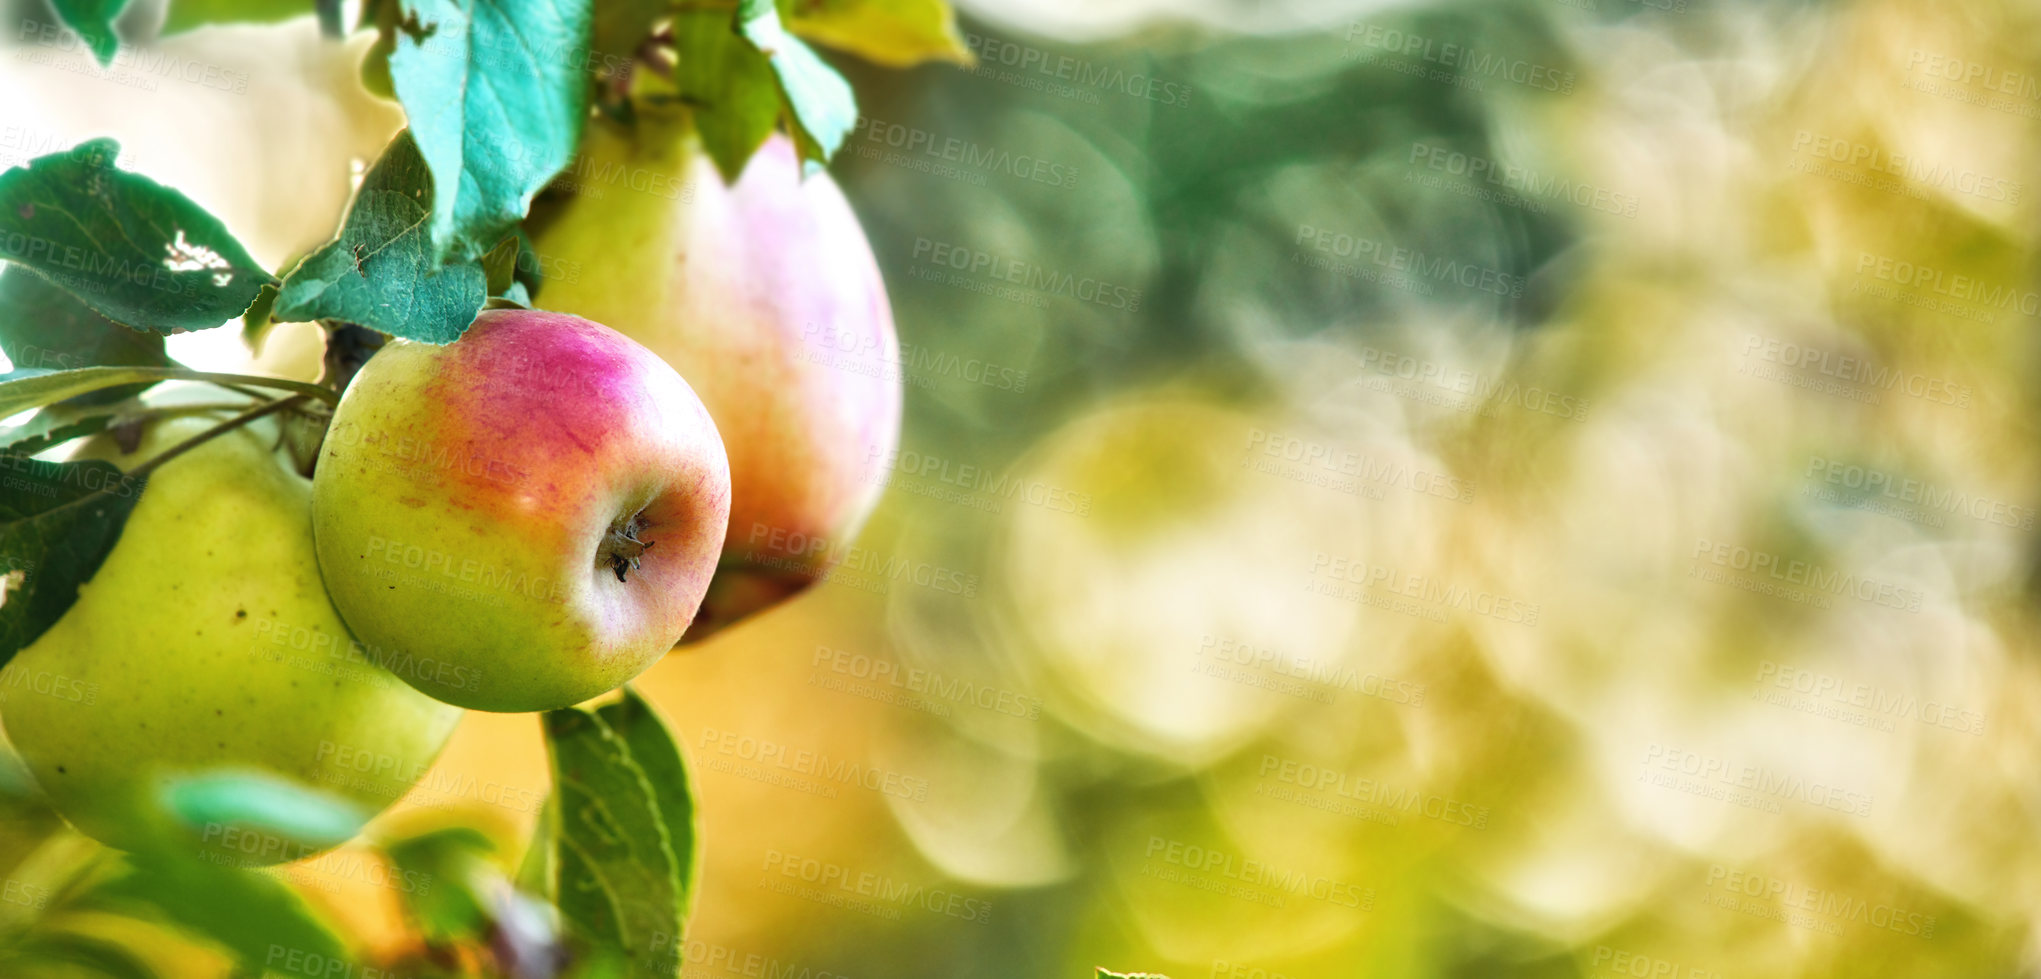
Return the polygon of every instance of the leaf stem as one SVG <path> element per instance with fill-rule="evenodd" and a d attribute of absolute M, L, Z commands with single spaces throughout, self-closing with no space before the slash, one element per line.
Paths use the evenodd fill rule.
<path fill-rule="evenodd" d="M 125 475 L 131 478 L 141 478 L 182 454 L 195 448 L 214 438 L 232 431 L 268 415 L 304 402 L 309 397 L 303 393 L 258 405 L 176 445 L 139 466 Z"/>
<path fill-rule="evenodd" d="M 339 392 L 314 384 L 282 378 L 178 369 L 165 370 L 164 378 L 210 382 L 233 389 L 235 385 L 244 385 L 281 390 L 323 401 L 331 405 L 337 405 Z"/>

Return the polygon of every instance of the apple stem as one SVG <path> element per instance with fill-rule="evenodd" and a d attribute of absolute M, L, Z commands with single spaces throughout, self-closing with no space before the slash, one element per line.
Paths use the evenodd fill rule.
<path fill-rule="evenodd" d="M 253 407 L 217 425 L 174 446 L 132 470 L 127 475 L 133 478 L 141 478 L 175 458 L 219 436 L 235 430 L 263 417 L 307 401 L 309 395 L 299 394 L 275 400 Z"/>
<path fill-rule="evenodd" d="M 390 339 L 385 334 L 357 324 L 334 320 L 322 321 L 327 333 L 327 343 L 323 357 L 323 372 L 320 383 L 336 392 L 344 391 L 356 373 Z"/>

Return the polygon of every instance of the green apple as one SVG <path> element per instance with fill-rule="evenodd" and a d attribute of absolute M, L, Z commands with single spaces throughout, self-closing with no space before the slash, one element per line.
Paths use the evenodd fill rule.
<path fill-rule="evenodd" d="M 302 843 L 219 823 L 166 834 L 165 791 L 180 778 L 249 774 L 339 799 L 362 820 L 392 803 L 421 777 L 454 729 L 462 712 L 418 693 L 392 673 L 431 667 L 384 657 L 354 641 L 326 596 L 313 549 L 310 482 L 286 468 L 273 451 L 274 426 L 234 430 L 166 463 L 151 475 L 113 550 L 69 610 L 0 673 L 0 722 L 58 811 L 81 831 L 116 848 L 145 852 L 188 847 L 187 855 L 245 864 L 273 863 L 310 855 Z M 94 437 L 79 453 L 131 468 L 226 417 L 183 417 L 153 426 L 132 455 L 122 455 L 109 436 Z"/>
<path fill-rule="evenodd" d="M 791 140 L 776 134 L 752 157 L 736 185 L 726 186 L 693 140 L 631 139 L 604 121 L 591 121 L 574 175 L 578 192 L 537 238 L 543 305 L 600 321 L 649 346 L 689 380 L 717 423 L 728 450 L 733 492 L 729 533 L 717 578 L 688 637 L 690 642 L 799 592 L 841 558 L 878 498 L 877 466 L 897 448 L 902 404 L 899 349 L 884 283 L 854 212 L 826 172 L 804 177 Z"/>
<path fill-rule="evenodd" d="M 461 706 L 494 711 L 537 711 L 567 706 L 618 687 L 657 661 L 685 632 L 706 590 L 724 539 L 730 504 L 729 472 L 718 430 L 686 382 L 648 349 L 601 325 L 569 315 L 520 309 L 484 311 L 459 341 L 443 346 L 394 340 L 365 363 L 340 400 L 315 468 L 313 514 L 318 556 L 332 600 L 354 632 L 371 644 L 456 665 L 462 683 L 435 675 L 405 677 L 428 694 Z"/>

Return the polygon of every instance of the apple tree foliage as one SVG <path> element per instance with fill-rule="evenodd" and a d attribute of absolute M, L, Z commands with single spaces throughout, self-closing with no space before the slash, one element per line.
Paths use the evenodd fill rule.
<path fill-rule="evenodd" d="M 190 371 L 167 355 L 164 336 L 240 323 L 251 343 L 273 322 L 320 322 L 334 338 L 374 333 L 438 344 L 455 342 L 485 304 L 533 301 L 545 286 L 523 224 L 541 193 L 568 193 L 584 123 L 595 113 L 633 127 L 640 141 L 696 137 L 728 181 L 777 127 L 786 129 L 810 169 L 826 164 L 858 119 L 851 89 L 810 42 L 889 66 L 970 61 L 944 0 L 366 0 L 355 30 L 375 32 L 359 81 L 402 106 L 408 123 L 367 171 L 331 241 L 277 271 L 263 268 L 222 222 L 180 191 L 120 167 L 118 143 L 96 138 L 0 174 L 0 345 L 14 369 L 1 377 L 0 500 L 0 665 L 61 618 L 115 544 L 157 461 L 125 473 L 101 461 L 57 461 L 45 453 L 103 431 L 127 438 L 158 413 L 135 396 L 161 380 L 204 381 L 274 396 L 171 453 L 266 413 L 322 425 L 348 375 L 303 381 Z M 621 977 L 679 976 L 682 927 L 693 905 L 702 844 L 684 755 L 651 705 L 627 687 L 613 703 L 543 716 L 554 784 L 531 845 L 513 862 L 487 834 L 458 826 L 370 842 L 403 901 L 415 943 L 395 961 L 371 961 L 271 870 L 118 854 L 63 832 L 23 769 L 0 764 L 0 833 L 42 834 L 10 879 L 33 879 L 23 914 L 0 908 L 0 975 L 56 968 L 117 977 L 155 975 L 146 954 L 78 924 L 107 912 L 155 923 L 209 947 L 247 975 L 407 974 Z M 198 775 L 169 788 L 169 811 L 189 826 L 236 825 L 317 851 L 352 824 L 329 797 L 246 774 Z M 347 34 L 338 0 L 170 0 L 161 33 L 315 16 L 329 38 Z M 52 0 L 103 67 L 117 56 L 123 0 Z"/>

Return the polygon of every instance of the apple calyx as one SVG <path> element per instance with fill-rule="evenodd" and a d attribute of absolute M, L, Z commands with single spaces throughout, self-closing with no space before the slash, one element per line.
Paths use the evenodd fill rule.
<path fill-rule="evenodd" d="M 640 566 L 640 556 L 652 547 L 655 542 L 641 539 L 638 535 L 644 530 L 642 511 L 614 522 L 606 533 L 598 551 L 597 560 L 599 565 L 607 565 L 616 575 L 619 582 L 627 581 L 627 570 L 637 570 Z"/>

